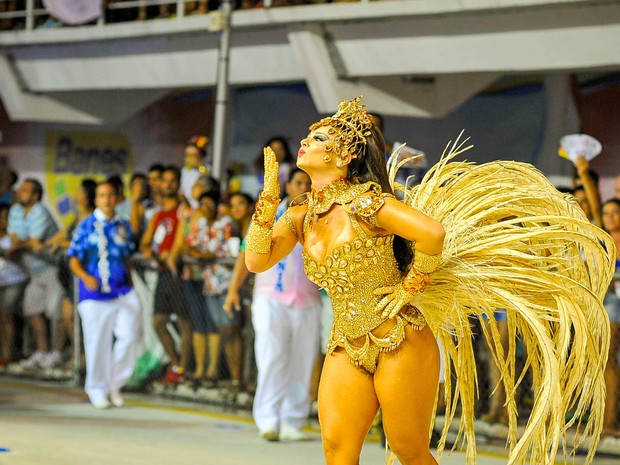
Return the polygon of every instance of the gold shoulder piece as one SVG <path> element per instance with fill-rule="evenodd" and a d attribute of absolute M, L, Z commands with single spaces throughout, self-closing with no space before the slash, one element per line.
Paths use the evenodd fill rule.
<path fill-rule="evenodd" d="M 379 185 L 375 183 L 367 183 L 363 185 L 367 187 L 367 188 L 364 192 L 354 198 L 348 203 L 343 205 L 344 210 L 351 214 L 354 214 L 363 218 L 372 224 L 376 224 L 376 212 L 385 204 L 385 198 Z"/>
<path fill-rule="evenodd" d="M 278 222 L 281 222 L 289 228 L 295 235 L 299 240 L 299 236 L 296 228 L 290 214 L 290 208 L 285 211 L 285 213 L 279 218 Z"/>

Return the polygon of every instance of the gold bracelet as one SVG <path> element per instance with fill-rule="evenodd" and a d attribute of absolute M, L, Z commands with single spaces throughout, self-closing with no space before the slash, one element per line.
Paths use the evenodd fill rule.
<path fill-rule="evenodd" d="M 262 192 L 261 192 L 255 206 L 255 211 L 252 218 L 252 222 L 267 228 L 271 228 L 273 225 L 275 220 L 280 199 L 276 197 L 272 197 Z"/>
<path fill-rule="evenodd" d="M 441 259 L 441 253 L 434 255 L 428 255 L 418 250 L 414 250 L 414 256 L 413 265 L 419 272 L 424 273 L 431 273 L 437 269 L 440 263 Z"/>
<path fill-rule="evenodd" d="M 252 221 L 249 227 L 245 240 L 246 244 L 246 248 L 256 253 L 265 254 L 270 252 L 271 246 L 272 232 L 273 232 L 271 227 L 268 228 Z"/>
<path fill-rule="evenodd" d="M 402 282 L 403 289 L 412 294 L 417 295 L 423 292 L 427 285 L 430 280 L 430 273 L 423 273 L 417 270 L 416 266 L 414 264 L 408 273 L 405 277 Z"/>

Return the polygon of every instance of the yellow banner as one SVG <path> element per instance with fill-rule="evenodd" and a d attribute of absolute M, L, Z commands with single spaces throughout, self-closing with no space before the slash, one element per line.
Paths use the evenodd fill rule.
<path fill-rule="evenodd" d="M 120 133 L 50 131 L 46 134 L 45 165 L 47 188 L 47 192 L 50 197 L 50 202 L 64 225 L 69 225 L 75 219 L 75 195 L 83 179 L 90 178 L 96 181 L 101 181 L 112 175 L 120 175 L 127 186 L 135 165 L 131 144 L 125 135 Z"/>

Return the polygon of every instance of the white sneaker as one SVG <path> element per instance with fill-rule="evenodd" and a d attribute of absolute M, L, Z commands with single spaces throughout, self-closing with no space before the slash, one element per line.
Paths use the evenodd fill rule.
<path fill-rule="evenodd" d="M 105 409 L 109 408 L 111 404 L 110 403 L 107 398 L 102 398 L 100 399 L 91 399 L 91 405 L 96 409 Z"/>
<path fill-rule="evenodd" d="M 41 367 L 44 360 L 45 360 L 47 353 L 42 351 L 35 351 L 29 358 L 21 360 L 19 363 L 20 367 L 27 369 L 35 369 Z"/>
<path fill-rule="evenodd" d="M 259 436 L 263 439 L 270 442 L 277 441 L 279 440 L 279 435 L 277 431 L 273 429 L 268 429 L 259 432 Z"/>
<path fill-rule="evenodd" d="M 285 424 L 282 424 L 280 432 L 280 439 L 287 441 L 305 441 L 309 439 L 301 430 Z"/>
<path fill-rule="evenodd" d="M 58 366 L 62 363 L 63 359 L 62 353 L 56 350 L 46 353 L 43 359 L 40 364 L 42 368 L 51 369 L 49 368 L 54 368 Z"/>
<path fill-rule="evenodd" d="M 109 396 L 111 404 L 115 407 L 119 407 L 119 408 L 124 406 L 124 400 L 122 396 L 119 391 L 111 391 Z"/>

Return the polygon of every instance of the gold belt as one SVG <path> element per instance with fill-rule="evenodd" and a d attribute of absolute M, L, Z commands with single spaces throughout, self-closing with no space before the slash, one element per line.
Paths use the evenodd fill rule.
<path fill-rule="evenodd" d="M 397 348 L 405 338 L 405 328 L 410 325 L 417 330 L 421 330 L 427 325 L 420 311 L 411 305 L 402 309 L 396 317 L 386 320 L 367 334 L 353 340 L 348 337 L 334 325 L 331 332 L 327 353 L 331 354 L 337 347 L 343 347 L 352 363 L 357 366 L 361 366 L 372 374 L 376 371 L 378 357 L 381 352 L 390 352 Z"/>

